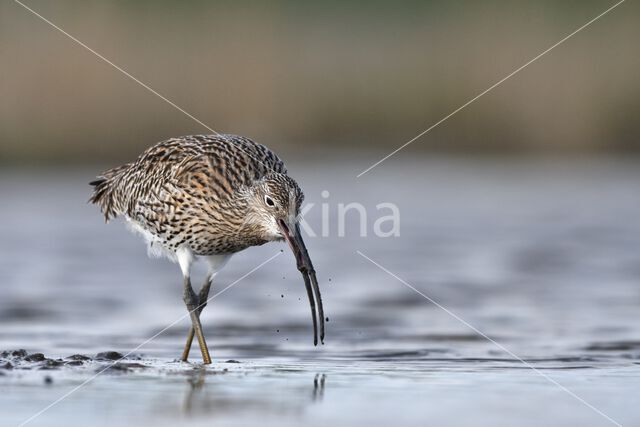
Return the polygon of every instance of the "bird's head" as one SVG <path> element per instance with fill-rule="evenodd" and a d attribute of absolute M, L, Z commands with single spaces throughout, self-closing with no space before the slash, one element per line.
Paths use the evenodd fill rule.
<path fill-rule="evenodd" d="M 295 181 L 287 175 L 280 173 L 272 173 L 263 177 L 252 186 L 249 216 L 247 220 L 258 226 L 264 240 L 270 241 L 286 239 L 284 229 L 292 230 L 296 227 L 304 194 Z"/>
<path fill-rule="evenodd" d="M 247 220 L 259 229 L 263 239 L 267 241 L 286 240 L 296 259 L 297 267 L 303 277 L 312 311 L 314 327 L 314 344 L 317 344 L 318 336 L 317 317 L 320 317 L 320 341 L 324 340 L 324 316 L 320 292 L 314 268 L 301 234 L 299 224 L 300 208 L 304 198 L 303 192 L 294 180 L 287 175 L 280 173 L 272 173 L 265 176 L 253 185 L 250 192 L 249 211 Z M 316 314 L 316 301 L 318 306 L 319 315 Z"/>

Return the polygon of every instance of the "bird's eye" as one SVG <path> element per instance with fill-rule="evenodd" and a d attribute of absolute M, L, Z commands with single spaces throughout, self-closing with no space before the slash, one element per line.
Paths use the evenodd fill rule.
<path fill-rule="evenodd" d="M 272 207 L 275 206 L 275 203 L 271 197 L 267 196 L 265 196 L 265 202 L 268 206 Z"/>

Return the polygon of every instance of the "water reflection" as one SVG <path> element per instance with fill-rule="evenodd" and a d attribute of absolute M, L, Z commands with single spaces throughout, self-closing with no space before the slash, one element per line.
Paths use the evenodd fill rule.
<path fill-rule="evenodd" d="M 324 394 L 325 383 L 326 375 L 324 374 L 316 374 L 314 378 L 313 385 L 312 401 L 316 402 L 317 401 L 322 401 Z"/>
<path fill-rule="evenodd" d="M 193 405 L 194 401 L 201 392 L 203 387 L 205 383 L 206 372 L 206 368 L 202 367 L 197 367 L 191 375 L 187 380 L 189 387 L 185 396 L 183 407 L 183 413 L 187 416 L 192 413 Z"/>
<path fill-rule="evenodd" d="M 307 405 L 323 402 L 327 374 L 321 373 L 316 373 L 311 384 L 308 379 L 292 380 L 291 376 L 279 374 L 275 376 L 270 375 L 270 384 L 262 390 L 255 388 L 253 383 L 265 381 L 262 376 L 233 375 L 225 376 L 224 383 L 220 388 L 211 377 L 207 384 L 207 377 L 223 374 L 229 374 L 228 370 L 217 371 L 209 369 L 203 366 L 199 366 L 189 373 L 186 381 L 188 386 L 184 398 L 182 406 L 182 414 L 187 417 L 195 417 L 205 415 L 218 415 L 238 410 L 251 411 L 251 410 L 295 414 L 300 415 Z M 235 387 L 253 389 L 253 393 L 247 393 L 240 398 L 228 391 Z M 312 391 L 308 394 L 303 392 L 304 389 Z"/>

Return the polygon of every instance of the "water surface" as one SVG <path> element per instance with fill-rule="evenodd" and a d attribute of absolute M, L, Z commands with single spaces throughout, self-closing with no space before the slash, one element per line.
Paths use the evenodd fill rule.
<path fill-rule="evenodd" d="M 220 425 L 440 425 L 465 426 L 614 425 L 606 416 L 626 426 L 640 423 L 638 404 L 640 345 L 640 229 L 639 164 L 623 161 L 573 162 L 457 161 L 438 159 L 417 163 L 390 163 L 356 180 L 361 163 L 330 163 L 325 167 L 294 162 L 291 168 L 313 206 L 306 219 L 319 235 L 323 202 L 330 213 L 328 236 L 306 239 L 322 286 L 328 323 L 326 345 L 313 348 L 307 298 L 292 256 L 282 243 L 250 249 L 232 259 L 215 284 L 212 296 L 282 249 L 286 252 L 217 296 L 204 311 L 203 320 L 215 363 L 210 367 L 177 362 L 188 327 L 187 317 L 31 421 L 29 425 Z M 0 425 L 17 425 L 114 363 L 94 357 L 102 351 L 128 352 L 185 314 L 178 267 L 166 261 L 147 259 L 142 242 L 117 222 L 105 225 L 95 207 L 86 204 L 92 171 L 28 171 L 4 171 L 0 176 L 3 205 L 0 224 L 0 350 L 27 349 L 59 363 L 0 355 L 0 366 L 10 360 L 14 369 L 0 369 Z M 372 235 L 377 203 L 394 202 L 401 211 L 401 237 L 381 238 Z M 361 237 L 356 214 L 347 217 L 347 237 L 337 237 L 337 203 L 359 202 L 367 207 L 367 237 Z M 448 310 L 443 310 L 356 253 L 358 249 Z M 454 317 L 451 312 L 522 359 L 523 363 Z M 74 353 L 91 357 L 76 364 L 67 364 Z M 197 346 L 193 346 L 193 362 L 199 361 Z M 552 382 L 560 384 L 587 404 Z"/>

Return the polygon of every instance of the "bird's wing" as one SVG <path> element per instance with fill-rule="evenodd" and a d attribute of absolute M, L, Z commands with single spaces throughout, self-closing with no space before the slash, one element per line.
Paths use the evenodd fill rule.
<path fill-rule="evenodd" d="M 132 218 L 138 217 L 142 211 L 148 214 L 150 210 L 160 212 L 181 207 L 175 204 L 187 198 L 199 203 L 220 202 L 229 198 L 243 187 L 247 187 L 267 174 L 277 172 L 287 174 L 284 162 L 269 149 L 246 138 L 233 135 L 198 135 L 169 139 L 152 146 L 140 155 L 136 161 L 104 172 L 91 184 L 95 187 L 91 201 L 100 205 L 107 220 L 119 214 L 124 214 Z"/>
<path fill-rule="evenodd" d="M 193 168 L 203 170 L 211 179 L 211 185 L 214 192 L 219 187 L 222 191 L 232 192 L 237 191 L 244 186 L 248 186 L 270 173 L 276 172 L 286 174 L 285 163 L 266 147 L 247 138 L 233 135 L 223 135 L 219 136 L 197 136 L 189 137 L 189 143 L 194 144 L 198 147 L 195 151 L 199 151 L 192 160 L 185 163 L 182 172 L 188 172 Z"/>
<path fill-rule="evenodd" d="M 149 176 L 157 176 L 176 185 L 197 186 L 201 183 L 215 200 L 228 197 L 243 187 L 249 186 L 269 173 L 277 172 L 286 174 L 285 163 L 266 147 L 247 138 L 233 135 L 198 135 L 167 140 L 147 150 L 139 160 L 143 170 L 149 167 L 153 170 L 145 173 Z"/>
<path fill-rule="evenodd" d="M 213 207 L 223 205 L 239 191 L 270 173 L 287 173 L 283 162 L 269 149 L 246 138 L 232 135 L 202 135 L 170 139 L 159 143 L 145 151 L 120 177 L 117 181 L 118 196 L 120 212 L 154 230 L 154 234 L 162 234 L 162 228 L 177 218 L 191 215 L 195 217 L 205 214 L 219 220 L 220 212 Z"/>

